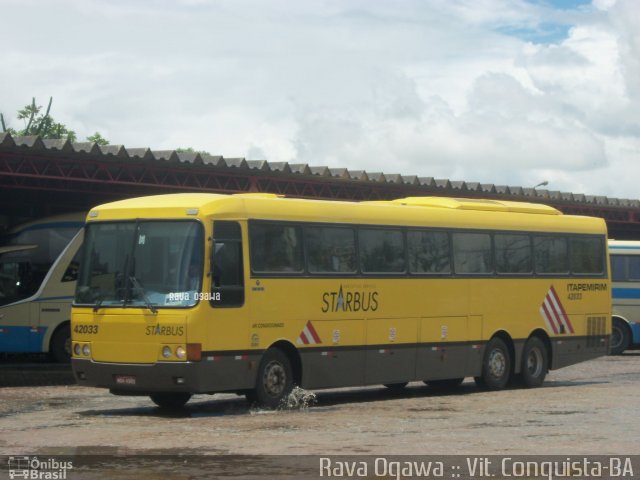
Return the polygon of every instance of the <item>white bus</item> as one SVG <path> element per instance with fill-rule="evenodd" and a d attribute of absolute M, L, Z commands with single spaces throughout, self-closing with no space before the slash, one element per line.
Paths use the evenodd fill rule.
<path fill-rule="evenodd" d="M 82 243 L 82 229 L 85 214 L 77 213 L 45 218 L 22 225 L 11 230 L 0 239 L 0 353 L 49 353 L 52 359 L 58 362 L 68 362 L 70 358 L 70 308 L 75 289 L 78 266 L 76 255 Z"/>
<path fill-rule="evenodd" d="M 612 323 L 611 354 L 618 355 L 624 352 L 627 348 L 640 346 L 640 241 L 623 241 L 609 240 L 609 247 L 612 275 Z"/>

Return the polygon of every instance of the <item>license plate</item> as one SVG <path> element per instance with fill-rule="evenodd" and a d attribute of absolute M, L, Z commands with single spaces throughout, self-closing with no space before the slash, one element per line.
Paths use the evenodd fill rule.
<path fill-rule="evenodd" d="M 134 376 L 120 375 L 115 375 L 115 380 L 116 384 L 121 385 L 135 385 L 136 383 L 136 377 Z"/>

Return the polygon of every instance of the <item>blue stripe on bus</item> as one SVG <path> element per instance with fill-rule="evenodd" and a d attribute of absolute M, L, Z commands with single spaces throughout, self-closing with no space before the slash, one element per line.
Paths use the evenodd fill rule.
<path fill-rule="evenodd" d="M 615 299 L 640 299 L 640 288 L 612 288 L 612 297 Z"/>
<path fill-rule="evenodd" d="M 640 344 L 640 323 L 634 323 L 630 325 L 632 334 L 632 338 L 631 340 L 633 345 L 637 345 Z"/>
<path fill-rule="evenodd" d="M 38 353 L 42 351 L 43 340 L 47 330 L 47 327 L 15 326 L 4 326 L 0 325 L 0 352 L 11 353 Z"/>
<path fill-rule="evenodd" d="M 640 250 L 640 246 L 609 246 L 610 251 L 611 250 L 615 249 L 622 250 Z"/>
<path fill-rule="evenodd" d="M 34 302 L 43 302 L 57 300 L 73 300 L 74 296 L 59 296 L 55 297 L 44 297 L 34 300 Z"/>

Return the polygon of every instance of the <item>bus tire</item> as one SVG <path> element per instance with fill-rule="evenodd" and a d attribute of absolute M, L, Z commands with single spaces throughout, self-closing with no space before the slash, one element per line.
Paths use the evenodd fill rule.
<path fill-rule="evenodd" d="M 399 383 L 394 383 L 384 384 L 385 387 L 392 391 L 396 392 L 401 391 L 407 386 L 408 382 L 401 382 Z"/>
<path fill-rule="evenodd" d="M 612 323 L 612 331 L 610 339 L 610 355 L 620 355 L 629 347 L 630 341 L 630 334 L 628 326 L 625 321 L 618 318 L 613 318 Z"/>
<path fill-rule="evenodd" d="M 534 388 L 542 385 L 546 376 L 548 369 L 548 354 L 547 349 L 544 343 L 539 337 L 534 336 L 529 338 L 525 344 L 522 355 L 521 376 L 523 385 L 527 388 Z"/>
<path fill-rule="evenodd" d="M 485 350 L 482 367 L 482 372 L 480 376 L 475 378 L 476 383 L 482 388 L 489 390 L 499 390 L 504 388 L 507 384 L 511 375 L 511 358 L 508 347 L 502 339 L 498 337 L 494 337 L 488 343 Z"/>
<path fill-rule="evenodd" d="M 60 363 L 69 363 L 71 356 L 71 337 L 69 324 L 64 324 L 55 331 L 51 339 L 49 351 L 51 359 L 55 362 Z"/>
<path fill-rule="evenodd" d="M 261 407 L 275 409 L 282 406 L 285 400 L 293 389 L 293 371 L 290 360 L 282 350 L 275 348 L 270 348 L 265 352 L 258 368 L 256 384 L 254 393 L 247 396 L 248 399 L 255 398 L 255 402 Z"/>
<path fill-rule="evenodd" d="M 465 377 L 461 378 L 445 379 L 425 381 L 426 384 L 430 387 L 443 390 L 456 388 L 463 383 Z"/>
<path fill-rule="evenodd" d="M 150 399 L 159 407 L 163 409 L 172 410 L 179 409 L 183 407 L 190 399 L 192 395 L 186 392 L 161 392 L 159 393 L 150 394 Z"/>

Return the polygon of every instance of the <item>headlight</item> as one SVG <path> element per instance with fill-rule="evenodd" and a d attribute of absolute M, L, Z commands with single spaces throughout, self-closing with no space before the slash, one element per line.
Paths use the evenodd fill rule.
<path fill-rule="evenodd" d="M 162 350 L 162 354 L 164 358 L 169 358 L 172 356 L 172 352 L 170 347 L 168 346 L 164 346 Z"/>
<path fill-rule="evenodd" d="M 90 356 L 91 351 L 90 348 L 89 344 L 85 344 L 84 346 L 83 344 L 82 351 L 83 355 L 88 356 Z"/>
<path fill-rule="evenodd" d="M 74 346 L 74 353 L 76 356 L 80 356 L 81 354 L 81 345 L 77 343 Z"/>
<path fill-rule="evenodd" d="M 178 346 L 176 349 L 176 357 L 180 359 L 184 359 L 186 356 L 186 351 L 184 347 L 182 346 Z"/>

